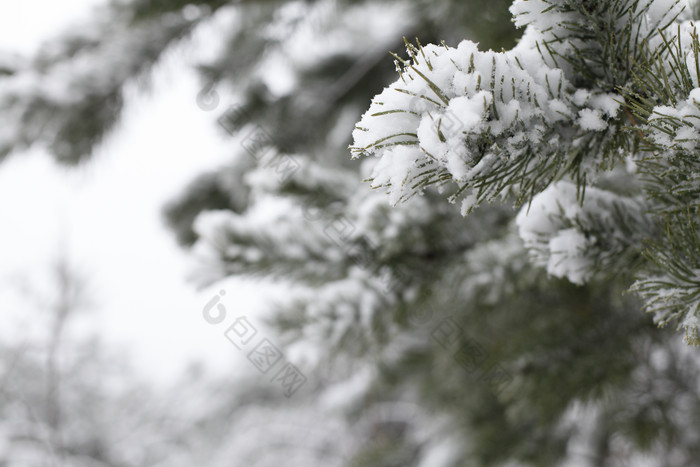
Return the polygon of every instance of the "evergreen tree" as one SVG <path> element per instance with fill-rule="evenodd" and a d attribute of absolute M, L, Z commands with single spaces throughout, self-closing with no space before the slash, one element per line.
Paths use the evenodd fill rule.
<path fill-rule="evenodd" d="M 650 2 L 596 2 L 516 1 L 511 8 L 516 25 L 528 28 L 517 46 L 507 53 L 481 52 L 473 42 L 464 41 L 457 48 L 408 45 L 409 61 L 400 60 L 401 80 L 376 97 L 355 132 L 355 155 L 377 155 L 380 159 L 372 173 L 373 187 L 386 187 L 394 204 L 435 183 L 452 186 L 451 201 L 461 200 L 464 215 L 483 202 L 514 195 L 518 204 L 528 203 L 517 219 L 520 235 L 538 264 L 546 265 L 549 273 L 582 285 L 597 272 L 625 270 L 644 277 L 632 287 L 641 294 L 660 325 L 679 320 L 689 342 L 698 345 L 698 318 L 695 213 L 698 198 L 695 192 L 693 158 L 698 77 L 698 37 L 681 0 Z M 636 264 L 635 254 L 644 251 L 652 264 Z"/>
<path fill-rule="evenodd" d="M 218 56 L 199 67 L 205 82 L 198 101 L 206 109 L 229 89 L 240 103 L 221 114 L 219 125 L 233 136 L 231 165 L 197 178 L 165 212 L 179 240 L 203 260 L 199 278 L 206 285 L 232 275 L 265 277 L 291 284 L 291 296 L 276 305 L 273 322 L 310 381 L 304 393 L 281 404 L 266 390 L 238 393 L 231 405 L 242 409 L 253 400 L 275 407 L 276 414 L 323 425 L 328 413 L 343 412 L 349 422 L 337 432 L 351 452 L 324 454 L 317 437 L 278 437 L 314 447 L 314 460 L 290 460 L 301 465 L 424 466 L 491 465 L 692 465 L 699 456 L 698 353 L 660 325 L 675 323 L 685 330 L 688 343 L 698 343 L 698 267 L 696 162 L 698 42 L 689 6 L 679 0 L 516 0 L 509 10 L 524 35 L 513 48 L 510 34 L 474 14 L 479 8 L 498 25 L 508 9 L 504 2 L 383 2 L 159 2 L 143 0 L 113 4 L 107 26 L 64 40 L 30 64 L 7 66 L 0 83 L 9 121 L 0 137 L 6 152 L 41 141 L 63 162 L 81 161 L 116 121 L 124 83 L 148 69 L 171 44 L 233 10 L 231 24 Z M 397 38 L 419 36 L 421 42 L 405 42 L 408 56 L 396 56 L 397 81 L 382 91 L 395 72 L 385 54 L 404 45 Z M 28 74 L 61 86 L 14 88 Z M 346 148 L 351 127 L 378 91 L 353 133 L 351 152 L 362 161 L 350 162 Z M 275 465 L 259 453 L 251 452 L 242 465 Z M 271 71 L 284 72 L 288 86 L 280 88 Z M 478 44 L 459 39 L 483 33 Z"/>

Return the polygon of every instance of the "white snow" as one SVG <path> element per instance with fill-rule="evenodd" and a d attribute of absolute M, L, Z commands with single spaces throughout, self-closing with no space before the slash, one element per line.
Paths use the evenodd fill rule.
<path fill-rule="evenodd" d="M 591 240 L 587 238 L 580 232 L 572 228 L 559 231 L 556 236 L 552 237 L 549 242 L 550 257 L 547 266 L 548 273 L 556 277 L 567 277 L 572 283 L 581 285 L 587 282 L 591 276 L 593 271 L 593 262 L 591 258 L 586 256 L 586 252 L 591 245 Z"/>
<path fill-rule="evenodd" d="M 582 109 L 579 113 L 578 123 L 582 129 L 586 130 L 597 131 L 602 131 L 607 128 L 607 124 L 602 118 L 600 111 L 591 109 Z"/>

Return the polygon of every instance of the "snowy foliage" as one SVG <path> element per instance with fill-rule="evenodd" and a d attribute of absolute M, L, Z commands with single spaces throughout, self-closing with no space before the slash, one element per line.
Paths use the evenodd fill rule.
<path fill-rule="evenodd" d="M 269 375 L 239 373 L 236 379 L 209 383 L 189 373 L 169 398 L 137 390 L 105 396 L 99 384 L 69 385 L 71 466 L 78 455 L 96 453 L 110 460 L 98 465 L 300 465 L 427 466 L 560 465 L 691 465 L 700 455 L 697 353 L 639 311 L 644 303 L 660 325 L 680 323 L 691 342 L 696 338 L 700 261 L 697 234 L 697 39 L 684 2 L 637 0 L 517 0 L 510 11 L 525 34 L 515 48 L 491 52 L 477 32 L 499 8 L 508 17 L 508 0 L 272 1 L 238 0 L 114 1 L 110 27 L 90 27 L 54 44 L 44 61 L 1 60 L 0 105 L 7 107 L 0 142 L 9 151 L 42 142 L 62 161 L 74 161 L 114 125 L 124 84 L 138 77 L 195 28 L 205 32 L 196 52 L 204 89 L 195 100 L 226 131 L 231 163 L 197 177 L 166 210 L 166 218 L 183 246 L 191 247 L 197 260 L 193 278 L 204 285 L 247 275 L 272 280 L 279 295 L 256 317 L 278 332 L 274 341 L 309 380 L 291 399 L 281 399 L 269 384 Z M 413 32 L 458 46 L 408 44 L 409 60 L 396 57 L 400 78 L 376 98 L 363 118 L 370 94 L 396 78 L 385 51 L 401 47 L 400 37 Z M 0 401 L 0 412 L 24 426 L 0 423 L 0 456 L 7 452 L 6 433 L 39 434 L 47 423 L 27 424 L 30 415 Z M 102 359 L 88 359 L 75 380 L 94 380 Z M 11 386 L 10 398 L 24 391 L 31 402 L 44 397 L 28 377 L 29 391 Z M 360 118 L 352 151 L 362 162 L 348 161 L 349 127 Z M 22 364 L 32 372 L 39 362 Z M 46 461 L 51 453 L 35 448 Z"/>
<path fill-rule="evenodd" d="M 519 233 L 525 245 L 531 252 L 534 262 L 546 267 L 549 274 L 558 277 L 565 277 L 575 284 L 584 284 L 597 272 L 603 273 L 613 268 L 625 267 L 622 258 L 629 251 L 641 248 L 643 239 L 654 231 L 654 226 L 643 212 L 644 205 L 641 199 L 629 198 L 596 188 L 588 188 L 582 203 L 577 199 L 576 185 L 562 181 L 554 184 L 534 197 L 530 206 L 522 210 L 517 218 Z"/>
<path fill-rule="evenodd" d="M 668 215 L 690 210 L 694 213 L 683 221 L 696 225 L 695 210 L 700 197 L 696 151 L 700 126 L 698 38 L 694 24 L 688 20 L 689 6 L 681 0 L 587 2 L 570 0 L 516 0 L 510 9 L 517 27 L 527 27 L 518 45 L 507 52 L 480 51 L 475 43 L 463 40 L 458 46 L 407 44 L 408 61 L 397 57 L 398 80 L 375 97 L 354 131 L 353 157 L 373 156 L 379 159 L 369 179 L 373 188 L 385 188 L 393 206 L 437 184 L 451 202 L 460 201 L 463 216 L 486 200 L 510 199 L 523 206 L 517 221 L 520 235 L 536 264 L 544 266 L 551 275 L 582 285 L 597 275 L 631 269 L 639 276 L 654 276 L 654 288 L 649 281 L 636 284 L 660 325 L 677 318 L 688 332 L 689 341 L 697 343 L 699 299 L 689 291 L 683 299 L 660 284 L 698 284 L 697 276 L 663 232 L 678 228 L 678 215 L 669 221 Z M 612 171 L 626 170 L 630 190 L 622 191 L 609 187 Z M 642 251 L 654 251 L 652 261 L 638 261 Z M 683 229 L 692 237 L 695 229 Z M 649 241 L 658 247 L 647 250 Z"/>
<path fill-rule="evenodd" d="M 63 40 L 50 42 L 33 60 L 16 66 L 8 76 L 0 75 L 0 107 L 4 108 L 0 120 L 0 160 L 12 151 L 22 150 L 34 144 L 43 143 L 64 163 L 77 163 L 89 157 L 115 124 L 124 102 L 124 85 L 135 78 L 143 78 L 166 49 L 188 34 L 197 23 L 205 18 L 188 19 L 181 15 L 174 13 L 148 21 L 137 20 L 129 10 L 115 9 L 110 16 L 97 19 L 93 24 L 73 29 Z"/>

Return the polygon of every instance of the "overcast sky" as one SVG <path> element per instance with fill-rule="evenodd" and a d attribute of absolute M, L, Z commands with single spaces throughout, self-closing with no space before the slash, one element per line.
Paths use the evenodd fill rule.
<path fill-rule="evenodd" d="M 122 347 L 145 372 L 164 379 L 176 374 L 189 359 L 199 359 L 212 368 L 221 370 L 242 361 L 242 357 L 222 336 L 223 329 L 204 323 L 200 310 L 222 286 L 198 292 L 186 281 L 187 257 L 161 222 L 160 210 L 164 202 L 179 192 L 189 180 L 205 168 L 213 168 L 226 161 L 226 145 L 212 124 L 213 116 L 196 107 L 197 81 L 176 57 L 155 71 L 155 94 L 145 95 L 131 88 L 124 122 L 87 166 L 75 170 L 58 167 L 39 149 L 11 156 L 0 168 L 0 339 L 42 333 L 46 325 L 36 308 L 51 259 L 66 244 L 69 256 L 90 279 L 92 308 L 81 314 L 79 332 L 98 332 L 116 346 Z M 98 0 L 26 0 L 5 5 L 0 20 L 0 49 L 29 53 L 45 38 L 52 36 L 71 23 L 86 17 Z M 226 282 L 226 306 L 238 315 L 252 315 L 260 307 L 261 297 L 254 288 Z"/>

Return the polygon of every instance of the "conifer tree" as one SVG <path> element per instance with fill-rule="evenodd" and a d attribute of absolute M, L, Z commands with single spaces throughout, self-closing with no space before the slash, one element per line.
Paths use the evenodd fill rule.
<path fill-rule="evenodd" d="M 698 269 L 696 151 L 698 116 L 698 42 L 689 5 L 680 0 L 517 0 L 509 7 L 516 26 L 524 29 L 520 41 L 457 41 L 478 33 L 506 37 L 473 14 L 480 7 L 498 24 L 509 8 L 504 2 L 406 2 L 158 2 L 143 0 L 114 4 L 110 26 L 65 42 L 33 63 L 6 67 L 5 84 L 37 68 L 69 76 L 71 99 L 51 88 L 4 88 L 2 99 L 19 125 L 6 125 L 0 141 L 8 150 L 43 141 L 61 161 L 81 161 L 117 119 L 123 83 L 146 70 L 169 46 L 226 10 L 237 13 L 219 57 L 199 66 L 204 82 L 201 105 L 231 89 L 240 103 L 223 111 L 218 124 L 233 137 L 231 165 L 197 178 L 165 212 L 179 240 L 201 258 L 200 282 L 210 284 L 228 276 L 256 276 L 291 284 L 291 295 L 276 305 L 273 322 L 310 381 L 306 394 L 275 407 L 283 414 L 342 412 L 348 419 L 340 441 L 352 449 L 322 464 L 375 466 L 542 465 L 691 465 L 698 456 L 700 416 L 698 353 L 663 324 L 682 327 L 688 344 L 698 344 Z M 291 90 L 276 91 L 267 73 L 272 63 L 293 77 Z M 398 79 L 385 53 L 405 46 L 408 55 L 395 55 Z M 251 454 L 244 465 L 267 465 L 264 456 Z M 270 405 L 270 392 L 260 389 L 259 402 Z M 115 46 L 130 60 L 113 59 Z M 98 115 L 84 126 L 85 115 Z"/>
<path fill-rule="evenodd" d="M 355 132 L 355 156 L 374 155 L 380 158 L 371 175 L 374 187 L 386 187 L 394 204 L 436 183 L 453 186 L 450 201 L 461 200 L 464 215 L 484 201 L 510 196 L 525 206 L 517 219 L 520 235 L 536 263 L 547 267 L 549 274 L 582 284 L 598 271 L 625 270 L 642 277 L 631 289 L 640 293 L 660 326 L 675 322 L 686 331 L 686 341 L 697 345 L 699 333 L 695 217 L 698 198 L 694 185 L 695 118 L 698 99 L 698 36 L 681 0 L 655 1 L 570 2 L 570 1 L 516 1 L 511 8 L 516 26 L 527 27 L 518 45 L 508 52 L 480 52 L 475 44 L 466 40 L 457 47 L 408 45 L 410 59 L 397 61 L 402 79 L 376 97 Z M 610 174 L 626 182 L 609 186 Z M 638 265 L 634 253 L 643 254 L 648 261 Z"/>

